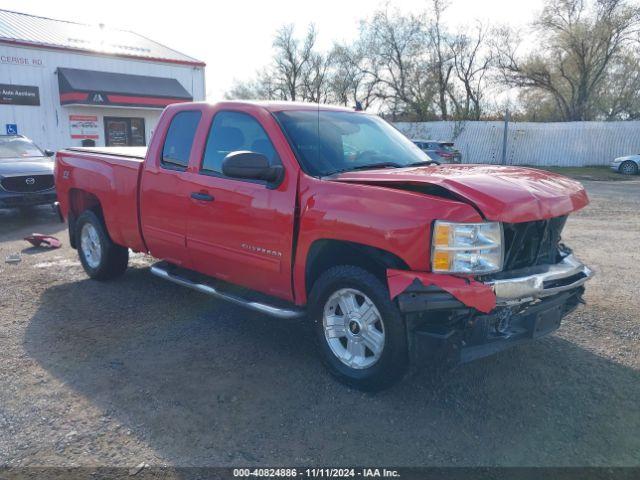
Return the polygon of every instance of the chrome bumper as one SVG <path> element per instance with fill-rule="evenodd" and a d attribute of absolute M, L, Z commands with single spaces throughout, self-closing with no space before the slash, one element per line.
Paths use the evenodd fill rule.
<path fill-rule="evenodd" d="M 550 296 L 579 287 L 593 277 L 594 273 L 590 268 L 583 264 L 572 255 L 568 255 L 557 264 L 545 266 L 544 271 L 535 274 L 519 277 L 490 281 L 485 283 L 491 286 L 496 296 L 496 304 L 500 306 L 519 304 Z"/>

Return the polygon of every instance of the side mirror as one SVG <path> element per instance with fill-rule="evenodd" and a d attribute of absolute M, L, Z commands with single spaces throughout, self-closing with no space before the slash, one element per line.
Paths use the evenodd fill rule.
<path fill-rule="evenodd" d="M 55 152 L 51 150 L 47 149 L 44 152 L 47 157 L 51 157 L 55 155 Z"/>
<path fill-rule="evenodd" d="M 236 178 L 262 180 L 272 183 L 279 181 L 283 174 L 283 168 L 280 166 L 270 166 L 267 157 L 259 153 L 247 151 L 236 151 L 228 154 L 224 159 L 222 163 L 222 173 L 226 176 Z"/>

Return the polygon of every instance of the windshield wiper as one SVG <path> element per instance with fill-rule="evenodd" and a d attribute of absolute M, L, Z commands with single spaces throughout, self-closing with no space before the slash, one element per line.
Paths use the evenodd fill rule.
<path fill-rule="evenodd" d="M 393 162 L 380 162 L 378 163 L 363 165 L 342 169 L 337 170 L 332 172 L 326 175 L 332 175 L 351 171 L 360 170 L 364 170 L 382 168 L 401 168 L 404 166 Z"/>
<path fill-rule="evenodd" d="M 440 165 L 440 163 L 434 160 L 429 160 L 425 161 L 422 161 L 411 163 L 405 166 L 408 167 L 424 166 L 431 165 Z"/>

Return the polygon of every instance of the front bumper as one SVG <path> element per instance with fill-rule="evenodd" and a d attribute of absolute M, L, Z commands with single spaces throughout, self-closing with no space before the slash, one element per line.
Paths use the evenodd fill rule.
<path fill-rule="evenodd" d="M 582 302 L 583 286 L 574 290 L 558 294 L 517 310 L 507 307 L 499 307 L 489 314 L 467 311 L 439 312 L 434 321 L 421 322 L 414 320 L 410 322 L 411 335 L 410 340 L 412 355 L 415 362 L 419 364 L 444 363 L 452 365 L 469 362 L 526 343 L 550 333 L 559 328 L 562 318 L 575 309 Z"/>
<path fill-rule="evenodd" d="M 619 168 L 622 162 L 623 161 L 614 161 L 610 163 L 610 168 L 615 171 L 619 171 Z"/>
<path fill-rule="evenodd" d="M 551 296 L 580 287 L 593 276 L 593 271 L 569 253 L 559 263 L 552 265 L 545 265 L 509 272 L 485 283 L 491 286 L 496 296 L 496 302 L 497 306 L 515 305 L 530 302 L 534 300 Z"/>
<path fill-rule="evenodd" d="M 593 271 L 579 261 L 572 255 L 567 255 L 558 264 L 527 268 L 519 271 L 505 272 L 483 283 L 491 288 L 496 298 L 496 307 L 487 313 L 483 313 L 469 306 L 436 285 L 425 286 L 416 281 L 397 297 L 398 306 L 407 316 L 413 355 L 420 363 L 426 360 L 444 360 L 449 363 L 467 362 L 531 340 L 547 334 L 557 329 L 563 317 L 583 302 L 584 285 L 593 275 Z"/>
<path fill-rule="evenodd" d="M 55 189 L 51 189 L 40 192 L 28 193 L 17 193 L 0 190 L 0 208 L 10 208 L 28 206 L 32 206 L 56 203 L 57 197 Z"/>

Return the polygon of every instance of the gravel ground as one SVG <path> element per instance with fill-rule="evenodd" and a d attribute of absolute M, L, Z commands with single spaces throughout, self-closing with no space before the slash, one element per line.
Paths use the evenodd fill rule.
<path fill-rule="evenodd" d="M 559 332 L 531 344 L 439 374 L 416 373 L 389 391 L 373 395 L 350 390 L 332 380 L 314 355 L 309 333 L 301 322 L 276 320 L 214 300 L 153 277 L 147 270 L 150 259 L 136 255 L 126 276 L 113 283 L 100 283 L 88 280 L 67 240 L 65 229 L 47 207 L 24 217 L 13 211 L 0 211 L 0 466 L 134 466 L 139 464 L 192 466 L 265 465 L 524 466 L 640 466 L 640 308 L 637 297 L 640 280 L 640 181 L 622 182 L 586 182 L 593 203 L 569 219 L 564 238 L 598 273 L 586 291 L 587 304 L 566 318 Z M 20 238 L 34 231 L 58 235 L 66 243 L 60 250 L 28 249 Z M 22 260 L 17 266 L 4 263 L 6 255 L 22 251 Z"/>

